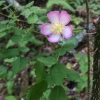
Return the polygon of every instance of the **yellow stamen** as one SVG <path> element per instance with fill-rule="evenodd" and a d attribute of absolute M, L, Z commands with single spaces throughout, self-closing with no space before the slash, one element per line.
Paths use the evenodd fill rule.
<path fill-rule="evenodd" d="M 61 34 L 64 28 L 64 27 L 61 23 L 57 22 L 53 24 L 52 23 L 51 29 L 52 33 L 57 34 Z"/>

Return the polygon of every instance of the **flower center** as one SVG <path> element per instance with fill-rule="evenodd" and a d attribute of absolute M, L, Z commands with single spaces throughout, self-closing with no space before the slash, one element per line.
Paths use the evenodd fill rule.
<path fill-rule="evenodd" d="M 57 34 L 61 34 L 64 28 L 64 27 L 61 23 L 57 22 L 53 24 L 52 23 L 51 29 L 52 33 Z"/>

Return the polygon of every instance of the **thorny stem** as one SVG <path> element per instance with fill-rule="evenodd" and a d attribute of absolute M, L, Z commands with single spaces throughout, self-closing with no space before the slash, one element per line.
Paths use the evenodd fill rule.
<path fill-rule="evenodd" d="M 88 100 L 90 100 L 90 46 L 89 42 L 90 38 L 88 33 L 87 35 L 87 41 L 88 51 L 87 56 L 88 54 L 88 83 L 87 81 L 88 85 L 87 83 L 88 87 Z M 89 31 L 89 6 L 88 2 L 90 1 L 86 0 L 86 4 L 87 16 L 87 34 Z"/>

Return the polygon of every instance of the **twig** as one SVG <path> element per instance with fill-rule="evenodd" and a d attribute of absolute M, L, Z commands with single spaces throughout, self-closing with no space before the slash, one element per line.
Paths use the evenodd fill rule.
<path fill-rule="evenodd" d="M 88 51 L 87 56 L 88 54 L 88 83 L 87 81 L 88 85 L 88 100 L 90 100 L 90 46 L 89 41 L 90 39 L 89 34 L 87 34 L 87 41 Z M 89 7 L 88 2 L 90 1 L 86 0 L 86 4 L 87 16 L 87 31 L 86 29 L 87 33 L 89 32 Z"/>

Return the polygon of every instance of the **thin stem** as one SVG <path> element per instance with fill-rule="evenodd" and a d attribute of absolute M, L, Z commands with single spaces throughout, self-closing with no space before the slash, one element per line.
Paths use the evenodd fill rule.
<path fill-rule="evenodd" d="M 4 16 L 8 18 L 12 19 L 12 17 L 10 17 L 7 15 L 0 12 L 0 15 Z M 16 19 L 16 21 L 23 22 L 27 23 L 28 22 L 20 19 Z M 35 23 L 34 25 L 43 25 L 41 24 Z"/>
<path fill-rule="evenodd" d="M 87 41 L 88 51 L 87 56 L 88 54 L 88 97 L 89 99 L 87 100 L 90 100 L 90 46 L 89 42 L 90 38 L 88 33 L 87 36 Z M 89 6 L 88 2 L 90 1 L 86 0 L 86 4 L 87 16 L 87 34 L 89 31 Z"/>

